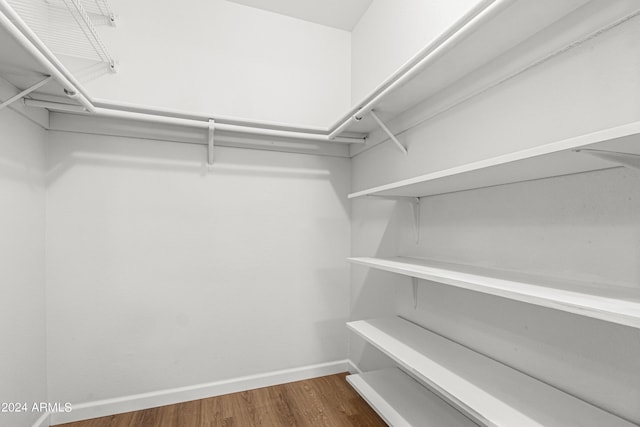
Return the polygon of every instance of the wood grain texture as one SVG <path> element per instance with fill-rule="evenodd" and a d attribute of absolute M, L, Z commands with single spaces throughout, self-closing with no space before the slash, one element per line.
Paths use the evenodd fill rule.
<path fill-rule="evenodd" d="M 387 426 L 375 412 L 351 387 L 345 380 L 347 373 L 338 374 L 210 398 L 83 421 L 61 424 L 55 427 L 188 427 L 303 426 L 359 426 L 366 427 Z"/>

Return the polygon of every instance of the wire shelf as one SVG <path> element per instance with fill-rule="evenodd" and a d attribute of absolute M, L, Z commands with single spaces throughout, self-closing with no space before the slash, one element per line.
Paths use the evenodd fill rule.
<path fill-rule="evenodd" d="M 82 2 L 86 11 L 91 14 L 94 14 L 106 17 L 113 17 L 115 16 L 112 10 L 108 1 L 106 0 L 96 0 L 92 1 L 90 0 L 86 0 Z"/>
<path fill-rule="evenodd" d="M 25 22 L 55 54 L 75 58 L 106 63 L 112 71 L 115 71 L 116 62 L 103 42 L 96 29 L 94 23 L 96 16 L 114 23 L 114 15 L 107 0 L 9 0 L 10 4 Z"/>

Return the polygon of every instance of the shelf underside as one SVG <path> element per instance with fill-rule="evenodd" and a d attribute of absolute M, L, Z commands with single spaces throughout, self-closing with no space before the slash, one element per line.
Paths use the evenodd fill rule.
<path fill-rule="evenodd" d="M 473 427 L 477 425 L 443 400 L 397 368 L 388 369 L 347 376 L 347 380 L 353 387 L 376 411 L 389 425 L 396 427 Z"/>
<path fill-rule="evenodd" d="M 573 425 L 600 427 L 629 427 L 634 425 L 626 421 L 509 367 L 398 317 L 392 317 L 351 322 L 347 324 L 350 329 L 391 358 L 401 367 L 443 399 L 482 425 L 498 426 L 539 427 L 564 427 Z"/>
<path fill-rule="evenodd" d="M 369 196 L 422 197 L 546 178 L 618 167 L 623 165 L 612 156 L 608 159 L 593 156 L 586 150 L 595 150 L 614 153 L 618 156 L 628 158 L 630 163 L 640 165 L 640 121 L 628 124 L 492 158 L 439 171 L 352 193 L 349 198 Z"/>
<path fill-rule="evenodd" d="M 387 258 L 362 258 L 349 258 L 351 262 L 369 267 L 492 295 L 589 317 L 640 329 L 640 290 L 626 287 L 549 278 L 516 272 L 511 272 L 465 265 L 453 264 L 405 257 Z"/>

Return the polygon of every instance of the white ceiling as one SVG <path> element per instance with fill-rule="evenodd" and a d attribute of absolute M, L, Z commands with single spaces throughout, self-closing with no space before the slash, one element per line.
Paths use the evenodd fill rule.
<path fill-rule="evenodd" d="M 371 4 L 372 0 L 228 0 L 232 2 L 304 20 L 319 24 L 349 31 L 352 31 L 360 18 Z"/>

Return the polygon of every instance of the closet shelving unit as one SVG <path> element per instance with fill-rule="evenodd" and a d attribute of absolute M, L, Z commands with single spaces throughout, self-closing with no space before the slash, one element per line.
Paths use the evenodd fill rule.
<path fill-rule="evenodd" d="M 351 133 L 335 138 L 329 138 L 328 129 L 263 121 L 249 120 L 233 117 L 203 115 L 199 113 L 166 110 L 140 105 L 131 105 L 92 98 L 74 76 L 47 45 L 33 30 L 26 21 L 34 20 L 33 26 L 38 26 L 39 13 L 29 11 L 34 2 L 27 0 L 0 0 L 0 76 L 6 84 L 0 83 L 0 91 L 4 96 L 0 103 L 9 105 L 26 115 L 35 108 L 70 116 L 89 116 L 110 120 L 123 120 L 138 123 L 143 127 L 148 123 L 160 124 L 176 128 L 197 130 L 198 142 L 207 143 L 211 153 L 214 145 L 214 133 L 220 132 L 238 137 L 283 138 L 288 141 L 299 141 L 304 143 L 329 142 L 344 144 L 364 144 L 364 135 Z M 61 5 L 68 10 L 76 10 L 84 5 L 84 12 L 71 18 L 82 22 L 100 15 L 114 22 L 113 11 L 105 6 L 106 0 L 52 0 L 42 13 L 56 14 L 63 12 Z M 80 32 L 89 34 L 88 39 L 92 49 L 99 52 L 103 44 L 91 36 L 96 29 L 80 26 Z M 69 38 L 69 45 L 82 44 L 81 35 L 77 34 Z M 48 120 L 37 120 L 42 127 L 49 128 Z M 318 150 L 317 145 L 310 145 L 310 151 Z M 24 19 L 15 9 L 23 9 Z M 6 83 L 12 88 L 7 95 Z M 43 34 L 47 34 L 48 28 L 44 28 Z"/>
<path fill-rule="evenodd" d="M 406 65 L 400 76 L 384 83 L 334 126 L 332 136 L 345 132 L 361 132 L 371 136 L 364 149 L 390 139 L 405 154 L 412 148 L 403 146 L 400 135 L 423 122 L 532 68 L 638 15 L 640 7 L 637 3 L 616 0 L 608 3 L 593 1 L 560 2 L 496 1 L 465 18 Z M 394 399 L 388 389 L 415 388 L 415 380 L 479 425 L 496 426 L 628 426 L 632 424 L 573 396 L 403 319 L 396 317 L 348 322 L 349 329 L 391 358 L 403 371 L 379 371 L 351 376 L 349 380 L 357 391 L 392 425 L 425 425 L 409 420 L 427 404 L 418 398 Z M 421 198 L 455 192 L 620 167 L 640 169 L 640 122 L 632 122 L 506 154 L 354 192 L 349 199 L 374 198 L 407 201 L 413 204 L 417 236 L 419 232 Z M 635 289 L 614 284 L 573 281 L 507 271 L 404 257 L 388 258 L 357 257 L 348 259 L 353 263 L 412 277 L 415 297 L 418 278 L 640 329 L 640 293 Z M 427 401 L 431 394 L 420 394 Z M 354 147 L 352 153 L 364 148 Z"/>
<path fill-rule="evenodd" d="M 571 396 L 406 321 L 394 318 L 347 323 L 350 329 L 387 355 L 426 386 L 482 425 L 496 426 L 633 425 Z M 410 201 L 419 204 L 422 197 L 571 174 L 620 167 L 640 168 L 640 121 L 461 166 L 352 193 L 349 198 L 376 197 Z M 386 258 L 357 257 L 349 259 L 352 263 L 456 287 L 585 316 L 640 329 L 640 292 L 635 289 L 603 283 L 592 283 L 545 277 L 528 274 L 404 257 Z M 376 392 L 369 389 L 355 387 L 381 412 L 393 403 L 364 395 Z M 463 361 L 447 365 L 448 360 Z M 492 373 L 485 377 L 481 372 Z M 468 372 L 471 365 L 475 372 Z"/>
<path fill-rule="evenodd" d="M 381 258 L 358 257 L 348 259 L 353 263 L 373 268 L 496 296 L 555 309 L 636 328 L 640 328 L 640 293 L 635 289 L 603 284 L 597 284 L 561 279 L 555 279 L 517 272 L 505 271 L 405 257 Z"/>
<path fill-rule="evenodd" d="M 487 426 L 551 427 L 582 426 L 632 427 L 633 424 L 602 410 L 546 384 L 399 317 L 392 317 L 349 322 L 347 327 L 383 352 L 422 384 L 480 425 Z M 406 409 L 387 389 L 396 387 L 409 390 L 412 383 L 401 377 L 388 379 L 383 370 L 359 375 L 350 380 L 368 401 L 373 403 L 386 420 L 401 413 L 400 418 L 407 420 L 425 403 L 415 396 L 413 406 L 405 399 Z M 412 424 L 390 423 L 394 425 L 429 425 L 420 422 Z M 367 382 L 368 387 L 362 385 L 370 376 L 376 379 Z M 396 381 L 403 385 L 397 386 Z"/>

